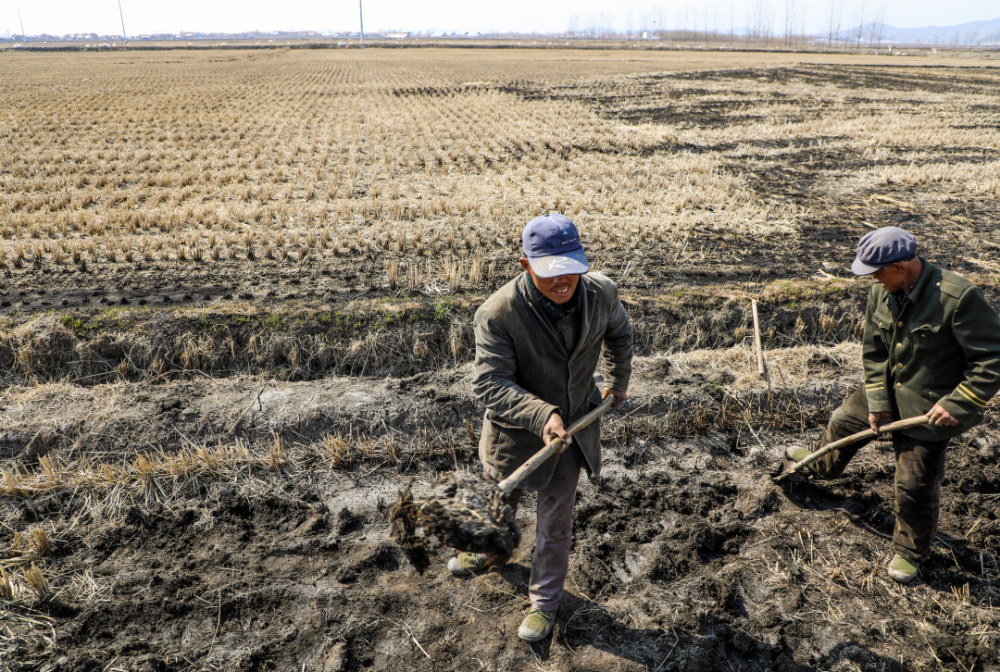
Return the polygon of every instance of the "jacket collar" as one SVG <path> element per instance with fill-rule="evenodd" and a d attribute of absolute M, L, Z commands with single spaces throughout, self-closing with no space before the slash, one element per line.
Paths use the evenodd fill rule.
<path fill-rule="evenodd" d="M 529 307 L 537 316 L 542 324 L 542 328 L 555 343 L 571 360 L 588 339 L 596 300 L 596 291 L 590 286 L 590 282 L 585 274 L 581 276 L 573 301 L 579 301 L 578 306 L 581 312 L 581 332 L 576 348 L 573 353 L 567 352 L 556 332 L 552 320 L 546 318 L 548 314 L 542 307 L 542 303 L 534 301 L 531 293 L 533 289 L 537 291 L 527 273 L 522 273 L 517 280 L 517 286 L 523 299 Z"/>
<path fill-rule="evenodd" d="M 908 296 L 909 301 L 914 304 L 919 302 L 924 290 L 929 283 L 937 268 L 922 258 L 920 258 L 923 263 L 923 270 L 917 282 Z"/>
<path fill-rule="evenodd" d="M 931 278 L 938 269 L 927 261 L 921 257 L 920 259 L 923 263 L 923 268 L 921 273 L 911 292 L 907 295 L 905 304 L 901 301 L 902 297 L 886 292 L 883 297 L 883 301 L 887 303 L 890 307 L 901 308 L 908 304 L 914 304 L 918 303 L 923 295 L 924 290 L 929 283 Z"/>
<path fill-rule="evenodd" d="M 529 274 L 525 272 L 529 294 L 542 308 L 552 319 L 560 319 L 571 311 L 580 307 L 583 290 L 582 276 L 573 295 L 569 301 L 564 304 L 557 304 L 546 297 L 537 287 Z"/>

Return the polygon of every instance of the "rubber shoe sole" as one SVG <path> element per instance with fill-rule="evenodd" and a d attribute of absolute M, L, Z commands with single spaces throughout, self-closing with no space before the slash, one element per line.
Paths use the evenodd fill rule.
<path fill-rule="evenodd" d="M 518 637 L 523 640 L 529 642 L 536 642 L 546 639 L 551 633 L 555 622 L 556 610 L 548 611 L 533 608 L 529 612 L 519 627 L 518 632 Z"/>
<path fill-rule="evenodd" d="M 902 583 L 908 583 L 914 580 L 919 574 L 919 566 L 907 559 L 899 555 L 895 555 L 893 559 L 887 567 L 887 572 L 890 577 L 897 582 Z"/>
<path fill-rule="evenodd" d="M 786 458 L 796 463 L 800 462 L 813 453 L 806 448 L 791 446 L 785 449 Z M 820 473 L 814 467 L 812 463 L 805 467 L 815 480 L 827 480 L 827 477 Z"/>
<path fill-rule="evenodd" d="M 469 577 L 474 576 L 488 569 L 486 562 L 479 554 L 467 553 L 462 553 L 457 556 L 453 557 L 448 561 L 447 568 L 452 575 L 459 577 Z"/>
<path fill-rule="evenodd" d="M 786 449 L 785 454 L 788 459 L 798 463 L 807 457 L 812 453 L 808 449 L 800 447 L 791 446 Z"/>

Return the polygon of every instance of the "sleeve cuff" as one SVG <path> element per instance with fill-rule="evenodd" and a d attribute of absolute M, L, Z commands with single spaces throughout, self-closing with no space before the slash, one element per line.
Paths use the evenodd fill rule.
<path fill-rule="evenodd" d="M 546 404 L 538 412 L 532 424 L 531 431 L 541 438 L 545 425 L 553 414 L 558 414 L 563 417 L 558 407 Z"/>
<path fill-rule="evenodd" d="M 865 392 L 868 402 L 869 413 L 889 412 L 893 410 L 891 402 L 888 397 L 883 383 L 873 383 L 865 385 Z"/>
<path fill-rule="evenodd" d="M 868 413 L 887 413 L 892 410 L 892 403 L 884 390 L 877 392 L 873 392 L 869 390 L 865 390 L 865 396 L 868 397 Z"/>
<path fill-rule="evenodd" d="M 630 381 L 629 377 L 623 378 L 617 378 L 613 377 L 601 387 L 609 387 L 612 389 L 619 391 L 627 391 Z"/>
<path fill-rule="evenodd" d="M 954 397 L 954 393 L 936 402 L 962 424 L 967 424 L 978 414 L 982 413 L 982 409 L 977 406 L 970 408 L 969 404 L 964 404 Z"/>

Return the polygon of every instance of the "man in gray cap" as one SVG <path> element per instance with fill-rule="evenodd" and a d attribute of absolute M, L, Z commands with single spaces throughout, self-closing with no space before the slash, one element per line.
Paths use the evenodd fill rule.
<path fill-rule="evenodd" d="M 561 452 L 543 463 L 522 482 L 521 488 L 537 492 L 536 543 L 532 558 L 529 591 L 531 607 L 518 631 L 519 638 L 532 642 L 546 638 L 552 629 L 568 569 L 575 498 L 581 467 L 594 479 L 600 475 L 601 453 L 599 421 L 570 437 L 565 429 L 613 394 L 616 406 L 625 400 L 631 371 L 632 329 L 612 281 L 590 270 L 576 226 L 562 214 L 551 214 L 534 219 L 524 228 L 522 265 L 524 272 L 489 297 L 474 315 L 476 346 L 474 392 L 486 408 L 479 450 L 488 477 L 504 479 L 557 436 L 566 442 Z M 457 576 L 476 574 L 490 567 L 487 556 L 463 552 L 449 561 L 448 569 Z M 600 358 L 605 364 L 607 379 L 602 394 L 595 385 L 594 374 Z M 508 502 L 515 512 L 523 490 L 513 490 Z"/>
<path fill-rule="evenodd" d="M 946 448 L 949 440 L 981 422 L 986 404 L 1000 388 L 1000 318 L 985 298 L 981 290 L 965 278 L 932 265 L 916 255 L 917 245 L 914 236 L 897 227 L 886 227 L 869 233 L 860 240 L 852 270 L 858 276 L 874 276 L 868 300 L 863 341 L 864 386 L 849 397 L 833 414 L 820 445 L 825 445 L 870 427 L 874 432 L 891 421 L 927 414 L 930 423 L 894 432 L 896 517 L 893 539 L 895 554 L 888 567 L 889 576 L 901 583 L 914 580 L 935 539 L 940 509 L 940 488 L 943 480 Z M 848 463 L 866 441 L 833 451 L 809 466 L 817 478 L 831 479 L 840 477 Z M 788 457 L 799 462 L 810 453 L 806 448 L 789 448 Z"/>

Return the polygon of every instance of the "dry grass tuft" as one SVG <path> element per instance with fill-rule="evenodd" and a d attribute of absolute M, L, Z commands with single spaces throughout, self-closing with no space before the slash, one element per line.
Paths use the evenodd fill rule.
<path fill-rule="evenodd" d="M 14 590 L 11 582 L 2 565 L 0 565 L 0 600 L 11 602 L 14 600 Z"/>
<path fill-rule="evenodd" d="M 287 462 L 287 455 L 285 449 L 283 437 L 280 435 L 275 435 L 270 447 L 268 464 L 271 469 L 275 471 L 281 471 Z"/>
<path fill-rule="evenodd" d="M 388 287 L 394 291 L 398 289 L 401 283 L 403 274 L 401 264 L 396 260 L 390 260 L 387 264 Z"/>
<path fill-rule="evenodd" d="M 53 597 L 53 593 L 50 588 L 48 582 L 40 570 L 32 563 L 30 567 L 24 574 L 25 581 L 40 601 L 46 601 Z"/>
<path fill-rule="evenodd" d="M 327 435 L 322 438 L 321 445 L 328 455 L 331 462 L 335 467 L 342 468 L 349 468 L 353 466 L 354 462 L 354 454 L 348 443 L 341 436 Z"/>
<path fill-rule="evenodd" d="M 37 528 L 32 531 L 32 539 L 35 550 L 39 556 L 42 556 L 50 554 L 52 550 L 46 533 L 41 528 Z"/>

